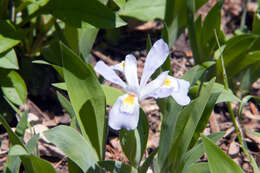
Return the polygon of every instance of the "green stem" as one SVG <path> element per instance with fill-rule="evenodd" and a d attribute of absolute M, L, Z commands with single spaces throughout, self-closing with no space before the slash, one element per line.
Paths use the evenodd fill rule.
<path fill-rule="evenodd" d="M 247 4 L 248 0 L 243 0 L 243 5 L 242 3 L 243 8 L 242 6 L 243 12 L 241 17 L 240 28 L 242 30 L 244 28 L 246 19 L 247 9 Z"/>
<path fill-rule="evenodd" d="M 235 114 L 232 108 L 231 103 L 232 102 L 227 102 L 228 110 L 230 114 L 231 119 L 235 129 L 235 131 L 237 134 L 238 140 L 244 153 L 248 159 L 250 159 L 249 154 L 247 150 L 243 141 L 243 139 L 242 132 L 240 130 L 235 117 Z M 224 59 L 222 53 L 220 57 L 221 63 L 222 71 L 224 86 L 224 87 L 227 91 L 229 88 L 227 75 L 224 63 Z M 220 49 L 220 45 L 217 35 L 216 30 L 214 30 L 215 35 L 218 46 Z"/>

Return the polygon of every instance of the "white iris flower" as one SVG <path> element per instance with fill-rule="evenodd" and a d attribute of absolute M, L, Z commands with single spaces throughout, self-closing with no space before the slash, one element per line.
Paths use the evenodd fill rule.
<path fill-rule="evenodd" d="M 168 75 L 168 71 L 162 73 L 154 80 L 148 83 L 147 83 L 152 74 L 164 63 L 169 54 L 169 49 L 167 44 L 161 39 L 156 41 L 147 56 L 142 75 L 141 80 L 139 85 L 137 74 L 137 63 L 136 58 L 132 55 L 127 55 L 124 61 L 112 67 L 107 66 L 103 61 L 98 61 L 95 67 L 95 71 L 99 73 L 107 80 L 122 87 L 127 93 L 119 97 L 113 106 L 109 114 L 108 124 L 112 128 L 116 130 L 123 128 L 130 130 L 135 129 L 137 126 L 139 118 L 139 102 L 149 97 L 160 98 L 167 97 L 175 92 L 176 93 L 174 97 L 176 100 L 180 100 L 181 103 L 187 104 L 191 101 L 186 99 L 189 87 L 189 83 L 186 81 L 180 79 L 176 80 L 172 77 Z M 126 79 L 126 83 L 120 79 L 113 69 L 123 71 Z"/>

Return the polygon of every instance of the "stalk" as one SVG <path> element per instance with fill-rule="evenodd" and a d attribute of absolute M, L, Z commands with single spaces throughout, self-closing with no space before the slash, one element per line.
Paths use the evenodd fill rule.
<path fill-rule="evenodd" d="M 249 155 L 247 148 L 244 143 L 243 140 L 242 130 L 241 132 L 238 125 L 238 123 L 235 117 L 236 117 L 231 105 L 231 102 L 227 102 L 228 110 L 230 114 L 231 119 L 235 129 L 235 131 L 237 134 L 238 140 L 245 155 L 249 160 L 251 157 Z M 229 88 L 227 75 L 226 70 L 224 64 L 224 59 L 222 53 L 220 57 L 221 63 L 222 71 L 224 86 L 224 87 L 227 91 Z M 216 31 L 215 29 L 214 31 L 215 35 L 218 46 L 220 49 L 220 45 Z"/>

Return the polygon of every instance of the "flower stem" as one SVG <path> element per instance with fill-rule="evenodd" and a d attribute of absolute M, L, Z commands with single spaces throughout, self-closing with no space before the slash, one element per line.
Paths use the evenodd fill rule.
<path fill-rule="evenodd" d="M 245 155 L 248 159 L 250 159 L 249 154 L 247 148 L 244 143 L 243 140 L 242 130 L 239 129 L 238 122 L 237 122 L 235 117 L 236 117 L 231 105 L 231 102 L 227 102 L 228 110 L 230 114 L 231 119 L 235 129 L 235 131 L 237 134 L 238 140 Z M 222 71 L 224 86 L 224 87 L 227 91 L 229 88 L 227 75 L 224 63 L 224 59 L 222 53 L 220 57 L 221 63 Z M 220 49 L 220 45 L 216 31 L 215 29 L 214 31 L 215 35 L 218 46 Z"/>

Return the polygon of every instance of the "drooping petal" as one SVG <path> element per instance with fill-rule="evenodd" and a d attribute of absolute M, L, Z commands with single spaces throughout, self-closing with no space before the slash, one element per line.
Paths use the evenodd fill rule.
<path fill-rule="evenodd" d="M 120 63 L 110 66 L 113 70 L 117 70 L 121 72 L 124 72 L 125 61 L 121 61 Z"/>
<path fill-rule="evenodd" d="M 140 84 L 141 88 L 142 87 L 145 85 L 151 76 L 165 61 L 169 54 L 169 49 L 167 44 L 161 39 L 157 41 L 156 41 L 151 49 L 148 54 L 145 62 L 142 76 Z"/>
<path fill-rule="evenodd" d="M 146 98 L 151 96 L 152 92 L 153 93 L 162 86 L 166 79 L 167 79 L 168 75 L 168 71 L 161 73 L 157 78 L 146 85 L 142 88 L 141 87 L 140 94 L 140 100 L 142 100 Z"/>
<path fill-rule="evenodd" d="M 190 99 L 188 95 L 190 84 L 188 81 L 182 79 L 178 79 L 179 86 L 179 90 L 177 91 L 174 90 L 171 95 L 175 100 L 178 104 L 183 105 L 181 106 L 187 105 L 189 104 L 191 100 Z"/>
<path fill-rule="evenodd" d="M 128 85 L 127 88 L 128 91 L 133 92 L 137 94 L 137 91 L 139 87 L 137 72 L 137 63 L 136 58 L 132 55 L 127 55 L 125 60 L 125 64 L 124 73 L 126 78 L 127 84 Z"/>
<path fill-rule="evenodd" d="M 124 95 L 119 97 L 113 106 L 109 114 L 109 116 L 108 123 L 111 128 L 115 130 L 119 130 L 122 128 L 124 128 L 128 130 L 132 130 L 136 128 L 138 124 L 139 118 L 139 107 L 138 100 L 134 99 L 133 101 L 134 101 L 132 109 L 123 104 L 131 104 L 132 102 L 131 98 L 127 98 L 130 96 L 127 94 Z"/>
<path fill-rule="evenodd" d="M 98 61 L 95 67 L 94 68 L 95 71 L 99 73 L 107 80 L 124 88 L 126 88 L 126 85 L 115 72 L 116 71 L 114 71 L 102 61 Z"/>
<path fill-rule="evenodd" d="M 183 106 L 188 104 L 190 103 L 190 99 L 188 95 L 190 84 L 188 81 L 181 79 L 175 78 L 171 76 L 168 76 L 161 87 L 150 94 L 150 97 L 159 98 L 163 98 L 167 97 L 171 95 L 175 100 L 177 103 Z"/>

